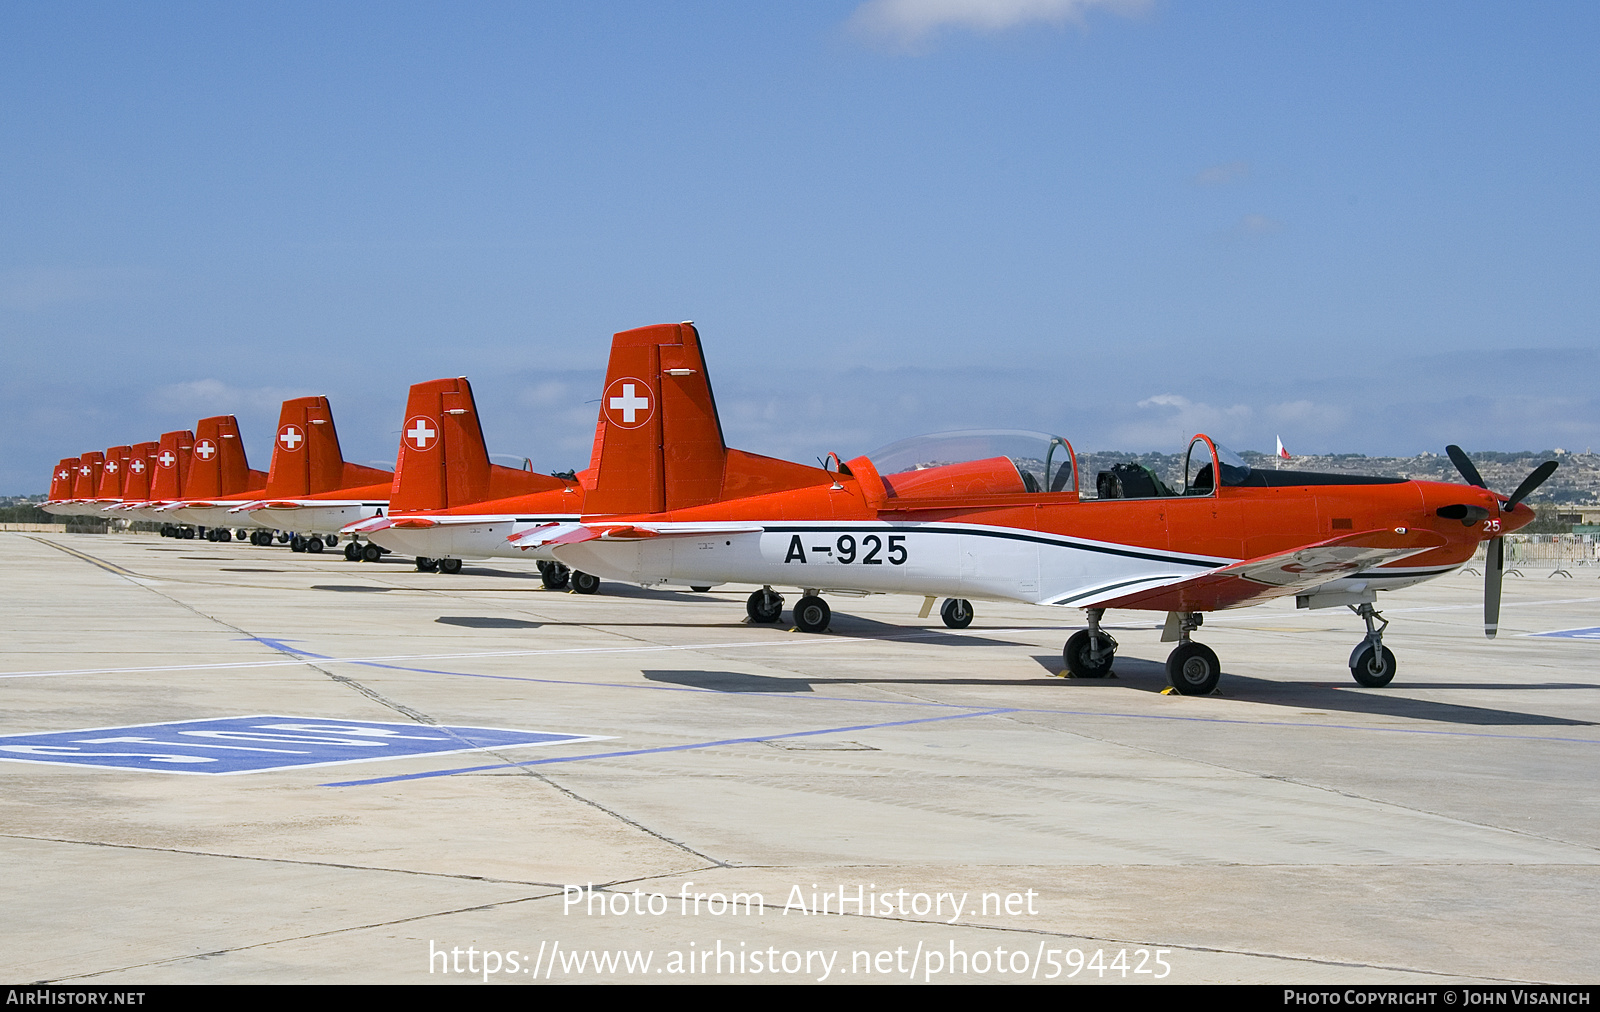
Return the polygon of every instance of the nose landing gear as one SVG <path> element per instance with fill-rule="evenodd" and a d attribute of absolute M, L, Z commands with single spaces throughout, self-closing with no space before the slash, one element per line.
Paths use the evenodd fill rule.
<path fill-rule="evenodd" d="M 1362 686 L 1376 688 L 1385 686 L 1391 682 L 1396 672 L 1396 661 L 1391 651 L 1382 645 L 1382 634 L 1389 624 L 1369 601 L 1350 607 L 1364 620 L 1367 628 L 1367 635 L 1355 648 L 1350 658 L 1349 665 L 1353 678 Z"/>
<path fill-rule="evenodd" d="M 1110 675 L 1114 658 L 1118 645 L 1115 639 L 1100 629 L 1100 622 L 1105 609 L 1086 609 L 1086 616 L 1089 628 L 1075 633 L 1066 643 L 1063 653 L 1069 675 L 1074 678 L 1099 679 Z"/>

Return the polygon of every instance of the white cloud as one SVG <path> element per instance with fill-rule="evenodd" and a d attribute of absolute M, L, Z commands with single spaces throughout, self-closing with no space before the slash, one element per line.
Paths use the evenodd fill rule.
<path fill-rule="evenodd" d="M 154 411 L 184 414 L 198 412 L 200 416 L 219 414 L 238 414 L 250 411 L 270 411 L 274 416 L 284 400 L 307 395 L 303 389 L 269 387 L 245 388 L 231 386 L 217 379 L 205 379 L 159 386 L 151 390 L 147 398 L 148 406 Z"/>
<path fill-rule="evenodd" d="M 1224 442 L 1233 442 L 1248 435 L 1253 409 L 1243 404 L 1221 407 L 1194 401 L 1177 394 L 1159 394 L 1137 402 L 1137 407 L 1150 413 L 1143 417 L 1137 418 L 1116 427 L 1112 434 L 1111 446 L 1164 447 L 1181 448 L 1183 442 L 1195 433 L 1204 432 Z"/>
<path fill-rule="evenodd" d="M 1218 186 L 1233 182 L 1248 176 L 1250 167 L 1246 161 L 1235 161 L 1209 167 L 1198 173 L 1194 180 L 1197 185 L 1208 186 Z"/>
<path fill-rule="evenodd" d="M 28 312 L 39 312 L 56 305 L 122 296 L 130 292 L 138 282 L 151 277 L 148 272 L 119 269 L 68 269 L 36 268 L 10 271 L 0 276 L 0 307 Z"/>
<path fill-rule="evenodd" d="M 917 48 L 943 29 L 961 29 L 989 34 L 1032 24 L 1062 25 L 1069 22 L 1082 24 L 1088 11 L 1097 8 L 1124 15 L 1138 14 L 1149 7 L 1148 0 L 869 0 L 854 11 L 847 25 L 862 36 L 884 39 L 904 48 Z"/>
<path fill-rule="evenodd" d="M 1239 231 L 1247 235 L 1257 236 L 1271 234 L 1281 230 L 1283 224 L 1271 218 L 1260 214 L 1245 214 L 1241 220 L 1238 227 Z"/>

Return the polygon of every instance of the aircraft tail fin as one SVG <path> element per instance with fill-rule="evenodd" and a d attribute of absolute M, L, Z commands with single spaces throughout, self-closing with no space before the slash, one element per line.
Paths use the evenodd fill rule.
<path fill-rule="evenodd" d="M 184 487 L 186 483 L 195 440 L 191 430 L 179 430 L 163 434 L 159 441 L 156 457 L 156 468 L 151 480 L 150 499 L 154 501 L 171 501 L 183 498 Z"/>
<path fill-rule="evenodd" d="M 236 495 L 264 488 L 267 478 L 266 473 L 250 470 L 235 415 L 205 417 L 197 422 L 189 473 L 185 483 L 183 497 L 187 499 L 204 499 Z"/>
<path fill-rule="evenodd" d="M 264 496 L 270 499 L 290 499 L 348 488 L 392 482 L 394 473 L 344 461 L 328 398 L 324 396 L 310 396 L 283 401 Z"/>
<path fill-rule="evenodd" d="M 74 484 L 79 463 L 79 458 L 63 458 L 58 464 L 52 474 L 48 501 L 55 502 L 73 498 Z"/>
<path fill-rule="evenodd" d="M 91 451 L 80 456 L 78 472 L 73 487 L 73 499 L 96 499 L 106 457 L 99 451 Z"/>
<path fill-rule="evenodd" d="M 131 456 L 131 447 L 126 445 L 109 448 L 105 451 L 105 461 L 95 498 L 105 500 L 122 500 Z"/>
<path fill-rule="evenodd" d="M 390 502 L 390 513 L 441 509 L 567 487 L 562 479 L 490 463 L 470 383 L 464 377 L 433 380 L 411 386 Z"/>
<path fill-rule="evenodd" d="M 158 466 L 156 458 L 160 450 L 160 444 L 156 440 L 132 444 L 123 489 L 123 500 L 131 502 L 143 502 L 151 499 L 151 483 L 154 471 Z"/>
<path fill-rule="evenodd" d="M 807 486 L 830 479 L 823 470 L 727 448 L 696 327 L 688 322 L 640 328 L 615 334 L 597 430 L 594 486 L 586 500 L 585 513 L 595 515 L 656 512 L 681 509 L 726 499 Z"/>

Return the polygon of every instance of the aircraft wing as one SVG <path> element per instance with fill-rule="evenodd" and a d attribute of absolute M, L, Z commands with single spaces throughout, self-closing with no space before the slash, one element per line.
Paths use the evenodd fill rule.
<path fill-rule="evenodd" d="M 1243 561 L 1199 575 L 1179 579 L 1153 588 L 1071 602 L 1075 607 L 1172 611 L 1212 611 L 1248 606 L 1271 599 L 1295 595 L 1362 570 L 1408 557 L 1447 544 L 1444 537 L 1430 530 L 1397 528 L 1368 531 L 1311 544 L 1283 552 Z"/>

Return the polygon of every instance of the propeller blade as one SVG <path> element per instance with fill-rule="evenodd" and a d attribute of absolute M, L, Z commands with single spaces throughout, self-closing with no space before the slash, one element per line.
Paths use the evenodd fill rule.
<path fill-rule="evenodd" d="M 1492 639 L 1497 636 L 1503 579 L 1504 557 L 1503 537 L 1496 537 L 1487 542 L 1486 550 L 1484 612 L 1485 637 Z"/>
<path fill-rule="evenodd" d="M 1558 463 L 1552 460 L 1542 463 L 1523 481 L 1502 509 L 1508 513 L 1527 496 L 1537 489 L 1558 468 Z"/>
<path fill-rule="evenodd" d="M 1482 488 L 1487 487 L 1479 472 L 1473 463 L 1460 447 L 1452 444 L 1446 447 L 1447 454 L 1458 470 L 1470 485 Z"/>

